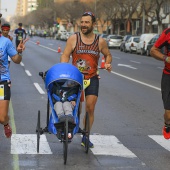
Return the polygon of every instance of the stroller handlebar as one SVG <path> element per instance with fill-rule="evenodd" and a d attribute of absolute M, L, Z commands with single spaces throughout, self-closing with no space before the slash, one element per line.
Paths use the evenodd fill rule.
<path fill-rule="evenodd" d="M 39 75 L 44 81 L 47 73 L 47 72 L 48 71 L 44 72 L 39 72 Z"/>

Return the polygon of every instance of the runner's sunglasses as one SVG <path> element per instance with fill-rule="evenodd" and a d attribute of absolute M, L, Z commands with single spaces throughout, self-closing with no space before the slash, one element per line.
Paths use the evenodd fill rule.
<path fill-rule="evenodd" d="M 93 17 L 95 17 L 95 15 L 91 12 L 86 12 L 82 15 L 89 15 Z"/>
<path fill-rule="evenodd" d="M 88 15 L 92 17 L 93 22 L 97 21 L 96 20 L 95 16 L 92 12 L 88 11 L 89 12 L 85 12 L 82 16 L 87 16 Z"/>

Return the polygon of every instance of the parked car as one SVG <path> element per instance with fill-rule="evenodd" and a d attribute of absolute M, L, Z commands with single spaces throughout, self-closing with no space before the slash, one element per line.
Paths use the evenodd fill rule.
<path fill-rule="evenodd" d="M 125 42 L 133 35 L 125 35 L 123 38 L 122 42 L 120 46 L 120 51 L 125 51 Z"/>
<path fill-rule="evenodd" d="M 153 33 L 148 33 L 146 34 L 142 34 L 140 37 L 139 44 L 138 42 L 136 53 L 140 53 L 142 55 L 146 53 L 146 49 L 148 42 L 157 34 Z"/>
<path fill-rule="evenodd" d="M 123 39 L 124 38 L 120 35 L 108 35 L 106 40 L 107 42 L 108 48 L 113 48 L 111 47 L 115 48 L 114 47 L 120 48 L 120 45 Z"/>
<path fill-rule="evenodd" d="M 125 52 L 128 52 L 133 53 L 131 52 L 136 52 L 137 45 L 139 42 L 139 38 L 141 37 L 137 36 L 133 36 L 131 37 L 126 41 L 125 46 Z"/>
<path fill-rule="evenodd" d="M 102 34 L 99 36 L 106 40 L 108 35 L 109 34 Z"/>
<path fill-rule="evenodd" d="M 72 32 L 67 32 L 66 35 L 66 40 L 72 35 L 76 33 Z"/>
<path fill-rule="evenodd" d="M 67 39 L 67 31 L 63 31 L 62 33 L 61 31 L 60 40 L 66 41 Z"/>
<path fill-rule="evenodd" d="M 161 34 L 156 34 L 148 43 L 146 51 L 146 55 L 149 56 L 150 56 L 150 50 L 159 37 L 160 35 Z"/>
<path fill-rule="evenodd" d="M 60 40 L 66 40 L 66 35 L 67 31 L 65 30 L 59 30 L 57 34 L 55 35 L 55 39 Z"/>

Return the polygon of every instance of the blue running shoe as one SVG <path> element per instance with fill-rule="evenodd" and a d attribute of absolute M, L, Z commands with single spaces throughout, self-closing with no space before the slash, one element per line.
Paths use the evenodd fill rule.
<path fill-rule="evenodd" d="M 84 146 L 85 148 L 85 140 L 87 139 L 84 135 L 82 138 L 81 146 Z M 94 148 L 94 146 L 92 142 L 91 143 L 89 139 L 89 148 Z"/>

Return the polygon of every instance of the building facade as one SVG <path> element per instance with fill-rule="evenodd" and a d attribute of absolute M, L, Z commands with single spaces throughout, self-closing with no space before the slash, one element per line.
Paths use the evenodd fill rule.
<path fill-rule="evenodd" d="M 30 12 L 34 10 L 36 10 L 37 6 L 37 0 L 18 0 L 17 2 L 16 11 L 16 15 L 19 16 L 24 16 L 28 14 Z"/>

